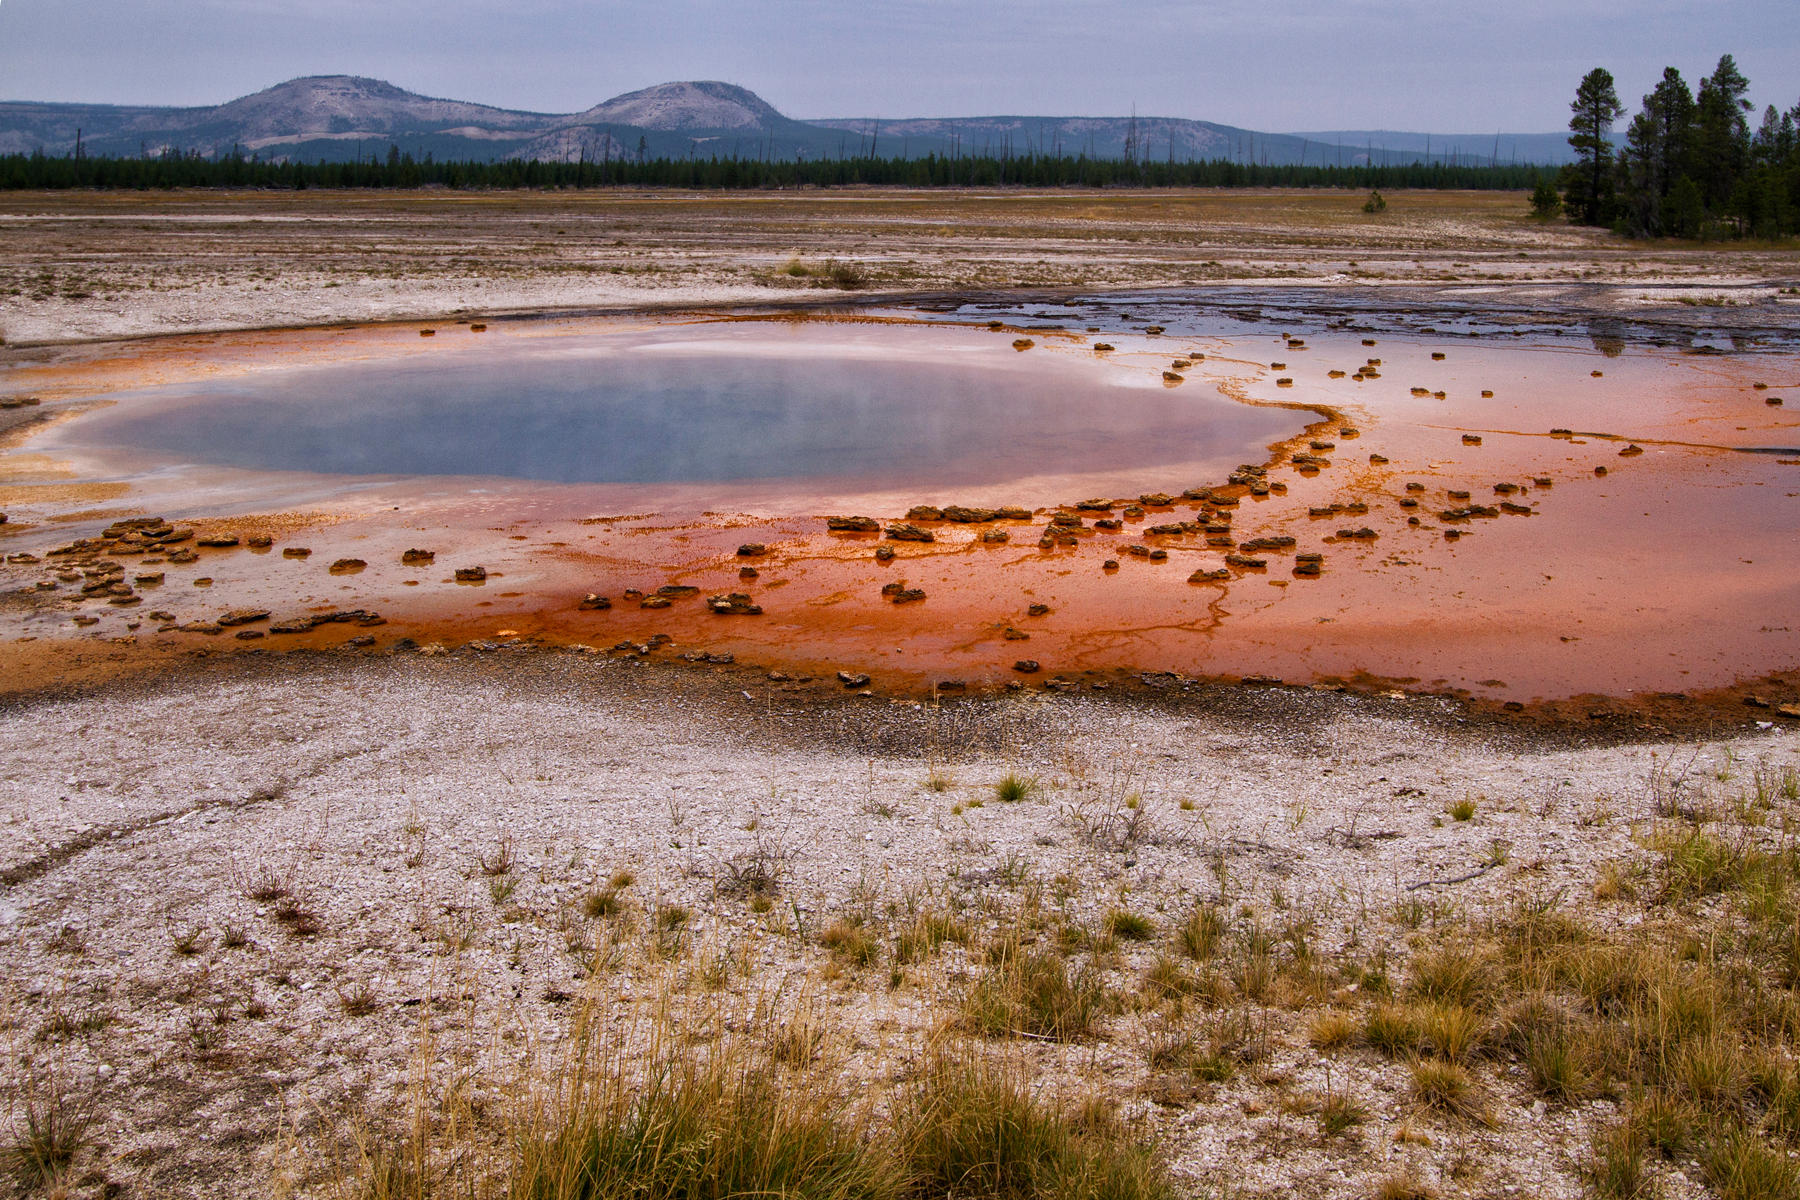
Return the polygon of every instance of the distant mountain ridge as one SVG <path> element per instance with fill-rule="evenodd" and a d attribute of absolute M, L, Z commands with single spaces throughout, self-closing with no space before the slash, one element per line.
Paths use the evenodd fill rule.
<path fill-rule="evenodd" d="M 339 161 L 386 154 L 390 146 L 419 158 L 494 160 L 511 158 L 602 161 L 624 157 L 731 157 L 768 159 L 1037 153 L 1154 160 L 1224 159 L 1271 164 L 1343 165 L 1408 163 L 1424 159 L 1417 140 L 1438 138 L 1445 152 L 1430 154 L 1433 161 L 1485 162 L 1493 156 L 1468 149 L 1479 138 L 1421 134 L 1271 134 L 1197 120 L 1155 117 L 994 117 L 800 120 L 787 117 L 750 90 L 720 81 L 670 82 L 623 94 L 576 114 L 539 113 L 423 96 L 379 80 L 352 75 L 298 78 L 214 107 L 172 107 L 0 102 L 0 153 L 74 153 L 119 156 L 181 152 L 213 157 L 236 152 L 268 158 Z M 1503 135 L 1499 161 L 1565 161 L 1567 157 L 1519 158 L 1519 145 L 1548 156 L 1560 135 Z"/>

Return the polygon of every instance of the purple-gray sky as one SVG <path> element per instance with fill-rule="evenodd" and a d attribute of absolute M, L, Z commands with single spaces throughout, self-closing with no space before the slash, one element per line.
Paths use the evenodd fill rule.
<path fill-rule="evenodd" d="M 1119 115 L 1127 113 L 1191 117 L 1268 130 L 1344 128 L 1545 131 L 1562 129 L 1578 78 L 1596 64 L 1611 69 L 1629 106 L 1672 64 L 1695 84 L 1725 51 L 1735 54 L 1758 108 L 1800 102 L 1800 5 L 1791 0 L 1512 0 L 1475 4 L 1426 0 L 1228 0 L 1217 3 L 1138 0 L 660 0 L 654 3 L 559 0 L 0 0 L 0 99 L 176 104 L 215 104 L 298 75 L 348 73 L 375 76 L 426 94 L 541 111 L 572 112 L 622 92 L 670 79 L 720 79 L 750 87 L 790 116 Z"/>

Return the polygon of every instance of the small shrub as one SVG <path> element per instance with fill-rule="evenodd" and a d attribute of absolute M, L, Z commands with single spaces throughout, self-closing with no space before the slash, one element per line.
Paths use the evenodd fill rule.
<path fill-rule="evenodd" d="M 373 987 L 368 981 L 361 981 L 352 988 L 339 990 L 338 995 L 340 1006 L 345 1015 L 355 1017 L 364 1016 L 374 1012 L 378 1006 L 378 997 Z"/>
<path fill-rule="evenodd" d="M 512 839 L 504 836 L 492 853 L 479 855 L 477 861 L 481 873 L 490 877 L 497 877 L 507 874 L 513 869 L 515 862 Z"/>
<path fill-rule="evenodd" d="M 274 915 L 277 922 L 284 926 L 290 935 L 297 938 L 310 938 L 318 935 L 323 929 L 322 921 L 317 913 L 293 895 L 286 895 L 277 904 Z"/>
<path fill-rule="evenodd" d="M 1149 1150 L 1133 1142 L 1105 1106 L 1089 1103 L 1065 1113 L 1034 1097 L 1027 1080 L 1015 1069 L 996 1066 L 967 1053 L 939 1055 L 897 1103 L 898 1136 L 915 1195 L 987 1197 L 993 1200 L 1032 1200 L 1037 1197 L 1089 1197 L 1100 1200 L 1171 1200 L 1175 1192 L 1165 1172 Z"/>
<path fill-rule="evenodd" d="M 1142 942 L 1150 940 L 1155 935 L 1155 925 L 1149 918 L 1121 909 L 1112 911 L 1106 919 L 1106 929 L 1112 936 L 1127 941 Z"/>
<path fill-rule="evenodd" d="M 1378 190 L 1371 192 L 1362 207 L 1362 211 L 1367 214 L 1376 214 L 1384 212 L 1388 206 L 1385 199 Z"/>
<path fill-rule="evenodd" d="M 23 1104 L 23 1122 L 10 1144 L 0 1145 L 0 1169 L 22 1177 L 28 1187 L 41 1186 L 52 1188 L 60 1182 L 77 1155 L 88 1142 L 88 1134 L 93 1122 L 92 1106 L 56 1092 L 45 1097 L 32 1090 Z"/>
<path fill-rule="evenodd" d="M 1335 1137 L 1364 1122 L 1368 1116 L 1368 1109 L 1344 1093 L 1330 1092 L 1322 1099 L 1316 1114 L 1322 1136 Z"/>
<path fill-rule="evenodd" d="M 1226 926 L 1225 918 L 1216 905 L 1208 903 L 1197 906 L 1177 930 L 1177 940 L 1181 951 L 1188 957 L 1197 961 L 1207 961 L 1213 957 L 1224 934 Z"/>
<path fill-rule="evenodd" d="M 1491 960 L 1476 948 L 1462 944 L 1448 944 L 1419 954 L 1413 960 L 1410 980 L 1407 989 L 1409 995 L 1422 999 L 1471 1007 L 1482 1005 L 1491 997 L 1495 974 Z"/>
<path fill-rule="evenodd" d="M 1702 1152 L 1701 1161 L 1704 1176 L 1718 1194 L 1719 1200 L 1793 1200 L 1800 1195 L 1800 1169 L 1789 1154 L 1766 1145 L 1751 1132 L 1741 1128 L 1730 1128 L 1716 1135 Z"/>
<path fill-rule="evenodd" d="M 1409 1168 L 1401 1173 L 1385 1177 L 1377 1186 L 1373 1194 L 1374 1200 L 1436 1200 L 1438 1192 L 1420 1179 Z"/>
<path fill-rule="evenodd" d="M 253 900 L 265 903 L 279 900 L 292 894 L 292 885 L 288 877 L 269 867 L 264 867 L 246 886 L 246 895 Z"/>
<path fill-rule="evenodd" d="M 1355 1041 L 1358 1031 L 1356 1021 L 1348 1014 L 1334 1011 L 1320 1014 L 1312 1018 L 1308 1026 L 1308 1041 L 1319 1050 L 1329 1052 L 1346 1048 Z"/>
<path fill-rule="evenodd" d="M 1417 1103 L 1444 1116 L 1460 1120 L 1479 1120 L 1484 1117 L 1485 1108 L 1476 1082 L 1465 1068 L 1456 1063 L 1431 1059 L 1419 1059 L 1410 1065 L 1410 1093 Z"/>
<path fill-rule="evenodd" d="M 1424 1052 L 1425 1036 L 1416 1009 L 1410 1005 L 1384 1002 L 1374 1006 L 1365 1017 L 1363 1035 L 1369 1045 L 1392 1058 L 1412 1057 Z"/>
<path fill-rule="evenodd" d="M 928 957 L 945 941 L 966 943 L 970 936 L 967 927 L 949 913 L 923 910 L 897 936 L 895 946 L 895 962 L 902 965 Z"/>
<path fill-rule="evenodd" d="M 1002 802 L 1013 803 L 1028 799 L 1036 793 L 1038 787 L 1036 779 L 1010 771 L 996 783 L 994 791 L 997 799 Z"/>
<path fill-rule="evenodd" d="M 1654 1194 L 1654 1187 L 1645 1165 L 1646 1144 L 1640 1132 L 1627 1123 L 1606 1130 L 1596 1137 L 1588 1160 L 1581 1165 L 1581 1173 L 1592 1194 L 1600 1200 L 1639 1200 Z"/>
<path fill-rule="evenodd" d="M 583 901 L 583 910 L 587 917 L 592 918 L 611 917 L 620 911 L 622 902 L 615 888 L 609 886 L 588 893 Z"/>
<path fill-rule="evenodd" d="M 866 965 L 876 958 L 878 949 L 874 940 L 859 923 L 843 919 L 839 919 L 826 928 L 820 936 L 821 944 L 845 961 L 858 966 Z"/>
<path fill-rule="evenodd" d="M 1468 798 L 1460 798 L 1449 805 L 1447 809 L 1448 814 L 1457 822 L 1467 822 L 1473 818 L 1477 810 L 1476 802 Z"/>
<path fill-rule="evenodd" d="M 963 1005 L 964 1017 L 977 1031 L 990 1036 L 1016 1036 L 1023 1033 L 1060 1041 L 1077 1040 L 1089 1032 L 1099 1017 L 1106 995 L 1096 973 L 1085 967 L 1071 971 L 1064 959 L 1050 950 L 1028 950 L 1013 944 L 971 990 Z"/>

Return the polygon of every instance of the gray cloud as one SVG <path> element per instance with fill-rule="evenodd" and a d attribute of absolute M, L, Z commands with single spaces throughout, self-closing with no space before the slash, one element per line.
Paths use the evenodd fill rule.
<path fill-rule="evenodd" d="M 1787 0 L 1655 1 L 1629 7 L 1593 0 L 1516 0 L 1503 6 L 1401 0 L 1181 3 L 1174 0 L 891 0 L 873 5 L 827 0 L 663 0 L 657 4 L 555 0 L 311 0 L 302 7 L 291 0 L 5 0 L 0 5 L 0 98 L 213 104 L 297 75 L 346 72 L 376 76 L 430 94 L 550 111 L 574 111 L 622 91 L 674 78 L 719 78 L 744 84 L 795 116 L 1126 113 L 1189 116 L 1266 129 L 1373 127 L 1475 131 L 1560 129 L 1576 82 L 1594 64 L 1611 68 L 1628 103 L 1649 89 L 1666 63 L 1697 81 L 1728 50 L 1751 79 L 1757 105 L 1800 101 L 1800 7 Z"/>

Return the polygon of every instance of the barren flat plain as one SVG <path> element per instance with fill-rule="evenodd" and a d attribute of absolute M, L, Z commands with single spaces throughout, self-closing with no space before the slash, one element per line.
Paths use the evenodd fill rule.
<path fill-rule="evenodd" d="M 646 1079 L 684 1080 L 739 1128 L 807 1127 L 916 1194 L 1507 1196 L 1792 1194 L 1800 1116 L 1797 818 L 1800 808 L 1800 252 L 1786 246 L 1641 244 L 1530 218 L 1519 194 L 1399 193 L 1376 215 L 1349 192 L 799 192 L 795 193 L 10 194 L 0 198 L 0 960 L 6 1164 L 21 1187 L 78 1195 L 582 1195 L 598 1134 Z M 1034 1177 L 999 1182 L 930 1154 L 947 1124 L 1004 1106 L 1045 1139 Z M 703 1115 L 690 1152 L 723 1154 Z"/>

